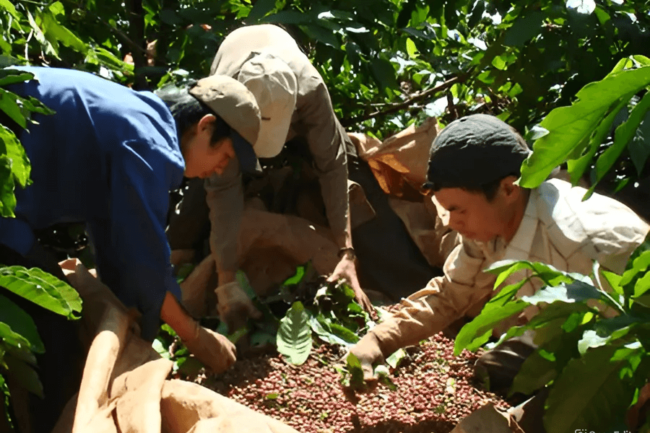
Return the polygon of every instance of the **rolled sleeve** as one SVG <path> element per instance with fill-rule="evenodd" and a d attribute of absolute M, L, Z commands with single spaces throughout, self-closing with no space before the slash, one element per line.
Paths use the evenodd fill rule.
<path fill-rule="evenodd" d="M 222 175 L 214 175 L 205 181 L 206 196 L 209 212 L 211 225 L 210 238 L 210 246 L 212 255 L 215 260 L 218 271 L 226 271 L 233 272 L 237 270 L 239 262 L 239 252 L 238 247 L 239 235 L 244 206 L 244 195 L 241 174 L 238 161 L 235 157 L 228 165 Z"/>
<path fill-rule="evenodd" d="M 157 152 L 155 146 L 139 142 L 132 142 L 120 147 L 120 153 L 114 156 L 120 163 L 113 165 L 109 172 L 110 200 L 110 209 L 107 215 L 98 215 L 89 221 L 89 233 L 95 246 L 97 270 L 101 278 L 127 307 L 136 307 L 142 314 L 142 337 L 150 341 L 155 337 L 160 323 L 160 313 L 166 293 L 170 292 L 180 301 L 181 291 L 173 276 L 170 256 L 171 252 L 165 234 L 166 217 L 169 204 L 169 191 L 176 179 L 180 182 L 182 173 L 171 173 L 169 161 Z"/>
<path fill-rule="evenodd" d="M 474 306 L 487 300 L 492 292 L 495 276 L 483 272 L 486 262 L 485 258 L 471 256 L 463 245 L 458 245 L 445 262 L 444 275 L 431 280 L 426 287 L 402 301 L 403 308 L 392 317 L 372 330 L 379 342 L 383 355 L 388 356 L 399 348 L 415 344 L 441 331 L 455 320 L 461 317 Z"/>

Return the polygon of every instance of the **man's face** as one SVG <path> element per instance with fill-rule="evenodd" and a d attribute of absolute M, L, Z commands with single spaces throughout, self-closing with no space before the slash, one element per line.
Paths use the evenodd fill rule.
<path fill-rule="evenodd" d="M 446 224 L 465 238 L 483 242 L 487 242 L 503 234 L 510 220 L 511 214 L 499 191 L 490 203 L 483 193 L 477 193 L 458 188 L 443 188 L 435 193 L 435 200 L 441 217 Z"/>
<path fill-rule="evenodd" d="M 181 149 L 183 149 L 183 155 L 185 162 L 185 176 L 190 178 L 197 177 L 205 179 L 215 173 L 222 174 L 231 159 L 235 158 L 235 153 L 233 148 L 232 141 L 229 137 L 221 139 L 218 143 L 211 144 L 211 140 L 214 121 L 214 116 L 205 116 L 192 130 L 185 133 L 181 139 Z M 207 117 L 212 117 L 212 121 L 204 119 Z"/>

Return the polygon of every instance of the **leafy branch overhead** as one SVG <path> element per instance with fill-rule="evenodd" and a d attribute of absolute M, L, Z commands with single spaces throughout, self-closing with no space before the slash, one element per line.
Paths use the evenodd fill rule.
<path fill-rule="evenodd" d="M 534 153 L 522 164 L 522 178 L 519 184 L 528 188 L 535 188 L 544 181 L 555 167 L 567 162 L 572 182 L 577 184 L 590 167 L 596 153 L 611 135 L 613 141 L 597 158 L 591 170 L 591 186 L 588 195 L 592 193 L 597 185 L 614 166 L 626 148 L 632 156 L 636 170 L 640 176 L 650 154 L 650 144 L 647 140 L 646 130 L 650 127 L 650 117 L 648 113 L 650 106 L 650 96 L 646 89 L 650 84 L 650 58 L 636 55 L 629 58 L 623 58 L 603 80 L 588 84 L 576 94 L 577 101 L 570 106 L 557 108 L 550 112 L 539 125 L 538 137 L 533 146 Z"/>

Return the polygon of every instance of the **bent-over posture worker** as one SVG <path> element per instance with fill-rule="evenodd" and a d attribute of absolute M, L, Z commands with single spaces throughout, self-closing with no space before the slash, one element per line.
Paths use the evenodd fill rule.
<path fill-rule="evenodd" d="M 201 326 L 185 312 L 179 302 L 180 289 L 173 276 L 165 230 L 170 190 L 178 188 L 184 176 L 207 178 L 227 161 L 226 155 L 234 152 L 246 142 L 256 142 L 259 126 L 259 110 L 253 97 L 241 83 L 224 76 L 203 79 L 191 89 L 163 94 L 171 108 L 151 92 L 137 92 L 89 73 L 63 69 L 26 67 L 20 69 L 35 74 L 33 80 L 11 86 L 10 90 L 25 98 L 34 97 L 56 112 L 52 115 L 33 114 L 36 123 L 29 126 L 29 132 L 23 132 L 7 118 L 3 119 L 19 136 L 31 163 L 32 184 L 16 191 L 16 218 L 0 218 L 0 263 L 38 266 L 62 276 L 54 260 L 48 261 L 33 232 L 58 223 L 84 222 L 95 251 L 96 266 L 100 278 L 127 307 L 135 307 L 141 314 L 140 326 L 143 339 L 154 340 L 161 319 L 171 326 L 197 358 L 217 372 L 227 369 L 235 360 L 235 348 L 226 338 Z M 57 344 L 74 339 L 74 334 L 62 335 L 67 324 L 31 308 L 47 351 L 38 364 L 44 384 L 45 401 L 33 400 L 35 431 L 49 431 L 70 396 L 59 393 L 62 382 L 74 393 L 80 383 L 68 374 L 72 355 Z M 183 110 L 176 110 L 175 103 L 179 98 L 191 101 Z M 250 152 L 239 157 L 243 161 L 253 156 Z"/>
<path fill-rule="evenodd" d="M 371 286 L 397 299 L 418 288 L 437 273 L 427 263 L 401 222 L 391 209 L 386 198 L 366 163 L 359 160 L 353 144 L 335 115 L 328 90 L 319 73 L 289 34 L 275 25 L 258 25 L 237 29 L 225 38 L 212 63 L 211 74 L 230 76 L 244 84 L 254 95 L 260 108 L 262 120 L 259 137 L 253 146 L 257 158 L 265 159 L 292 152 L 308 156 L 318 178 L 329 227 L 340 252 L 340 260 L 330 277 L 330 281 L 342 278 L 348 281 L 361 305 L 370 312 L 372 307 L 360 285 L 356 274 L 372 280 Z M 244 206 L 244 195 L 241 172 L 234 160 L 222 174 L 214 175 L 205 182 L 211 227 L 210 246 L 219 277 L 218 308 L 221 318 L 237 327 L 245 317 L 258 314 L 235 280 L 235 274 L 242 260 L 238 255 L 239 228 Z M 348 178 L 360 184 L 375 211 L 376 217 L 351 231 Z M 167 233 L 173 249 L 190 248 L 184 229 L 195 214 L 172 222 Z M 196 210 L 188 210 L 181 207 L 181 213 L 203 214 L 207 222 L 207 207 L 199 212 L 201 203 L 195 206 Z M 204 200 L 205 194 L 198 191 L 198 201 Z M 186 197 L 193 196 L 193 191 L 188 191 Z M 189 189 L 202 187 L 196 184 Z M 417 279 L 416 285 L 408 283 Z"/>
<path fill-rule="evenodd" d="M 644 241 L 650 227 L 632 211 L 614 199 L 597 194 L 583 202 L 584 189 L 556 179 L 549 180 L 532 190 L 522 188 L 514 183 L 520 174 L 520 166 L 529 153 L 526 143 L 516 131 L 495 117 L 479 114 L 458 119 L 445 127 L 432 144 L 426 186 L 433 194 L 435 202 L 450 226 L 462 235 L 462 243 L 456 247 L 445 263 L 444 276 L 433 278 L 425 288 L 403 301 L 403 308 L 392 317 L 374 328 L 351 350 L 360 360 L 367 378 L 372 379 L 372 364 L 379 362 L 399 348 L 414 344 L 437 333 L 472 310 L 478 312 L 491 297 L 496 276 L 482 271 L 498 260 L 527 260 L 545 263 L 564 271 L 591 274 L 593 259 L 609 271 L 622 272 L 631 253 Z M 488 352 L 476 364 L 489 375 L 491 387 L 507 389 L 527 356 L 535 349 L 533 343 L 523 338 L 519 342 Z M 541 287 L 536 281 L 526 283 L 519 296 L 532 294 Z M 537 312 L 528 310 L 524 321 Z"/>

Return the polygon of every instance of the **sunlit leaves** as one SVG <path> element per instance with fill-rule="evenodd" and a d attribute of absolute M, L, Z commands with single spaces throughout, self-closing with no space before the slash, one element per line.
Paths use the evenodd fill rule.
<path fill-rule="evenodd" d="M 28 269 L 21 266 L 10 266 L 8 267 L 0 267 L 0 286 L 57 314 L 65 316 L 71 319 L 78 318 L 78 315 L 81 311 L 82 301 L 77 292 L 65 282 L 37 268 Z"/>
<path fill-rule="evenodd" d="M 535 142 L 532 155 L 522 164 L 522 177 L 519 184 L 528 188 L 534 188 L 543 182 L 554 168 L 564 162 L 596 131 L 603 119 L 607 120 L 609 110 L 619 105 L 622 100 L 629 100 L 634 94 L 650 84 L 650 67 L 642 67 L 613 73 L 600 81 L 592 83 L 580 90 L 577 95 L 578 101 L 569 107 L 561 107 L 553 110 L 539 125 L 550 132 Z M 597 170 L 601 178 L 611 166 L 612 162 L 620 153 L 618 149 L 629 142 L 647 110 L 647 101 L 639 107 L 635 116 L 617 130 L 619 143 L 609 154 L 604 156 Z"/>

